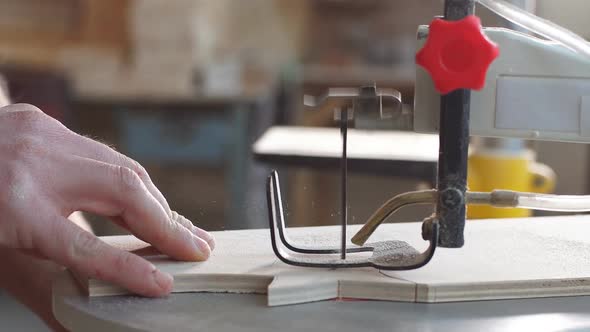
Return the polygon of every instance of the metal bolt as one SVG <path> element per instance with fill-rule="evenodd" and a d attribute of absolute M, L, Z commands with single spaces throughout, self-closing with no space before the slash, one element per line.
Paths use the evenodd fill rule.
<path fill-rule="evenodd" d="M 440 192 L 440 202 L 445 209 L 450 210 L 455 210 L 460 206 L 464 204 L 464 197 L 462 191 L 455 188 L 448 188 Z"/>

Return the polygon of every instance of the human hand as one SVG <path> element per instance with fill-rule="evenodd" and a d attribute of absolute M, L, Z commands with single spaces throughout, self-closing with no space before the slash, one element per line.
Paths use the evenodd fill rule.
<path fill-rule="evenodd" d="M 147 296 L 160 296 L 171 292 L 173 282 L 172 277 L 156 269 L 151 263 L 136 255 L 109 246 L 90 233 L 85 231 L 67 219 L 74 211 L 85 211 L 108 217 L 141 239 L 151 244 L 163 253 L 180 260 L 197 261 L 207 259 L 215 245 L 212 236 L 172 210 L 141 165 L 105 145 L 74 133 L 32 105 L 16 104 L 0 108 L 0 205 L 0 246 L 14 249 L 48 259 L 85 275 L 117 284 L 133 292 Z"/>

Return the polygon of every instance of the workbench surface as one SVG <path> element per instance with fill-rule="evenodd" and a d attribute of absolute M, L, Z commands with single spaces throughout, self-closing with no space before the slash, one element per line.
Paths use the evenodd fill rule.
<path fill-rule="evenodd" d="M 396 272 L 405 280 L 413 280 L 433 278 L 459 283 L 474 277 L 482 280 L 500 275 L 512 276 L 531 281 L 547 280 L 547 285 L 559 283 L 560 277 L 575 278 L 579 283 L 564 282 L 562 290 L 545 294 L 529 293 L 513 297 L 571 295 L 566 297 L 445 303 L 405 303 L 389 301 L 348 301 L 334 300 L 286 306 L 268 307 L 266 295 L 241 294 L 179 293 L 160 299 L 150 299 L 134 296 L 87 297 L 66 271 L 54 283 L 54 313 L 60 322 L 73 331 L 129 331 L 144 330 L 167 331 L 263 331 L 271 330 L 292 331 L 308 330 L 317 331 L 469 331 L 585 331 L 590 330 L 590 296 L 571 296 L 586 293 L 588 250 L 585 244 L 590 223 L 587 216 L 569 217 L 537 218 L 518 220 L 471 221 L 467 230 L 470 241 L 459 251 L 441 249 L 430 264 L 420 270 Z M 416 225 L 390 225 L 400 232 L 408 226 L 417 226 Z M 463 268 L 454 267 L 453 263 L 467 262 Z M 403 233 L 403 238 L 411 241 L 411 235 Z M 252 234 L 261 231 L 247 230 Z M 436 272 L 429 277 L 428 271 Z"/>
<path fill-rule="evenodd" d="M 332 331 L 336 332 L 359 331 L 506 331 L 586 331 L 590 329 L 590 296 L 579 297 L 427 304 L 378 301 L 325 301 L 292 306 L 266 307 L 266 295 L 198 294 L 174 294 L 164 299 L 149 299 L 133 296 L 115 296 L 88 299 L 76 290 L 72 281 L 65 273 L 56 285 L 57 291 L 54 300 L 54 310 L 59 321 L 73 331 L 209 331 Z"/>

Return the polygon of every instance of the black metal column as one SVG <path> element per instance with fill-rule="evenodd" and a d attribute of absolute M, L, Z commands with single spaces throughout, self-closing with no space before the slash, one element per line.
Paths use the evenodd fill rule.
<path fill-rule="evenodd" d="M 440 142 L 438 168 L 438 184 L 439 198 L 437 206 L 437 215 L 440 226 L 439 245 L 443 247 L 458 248 L 463 246 L 464 242 L 463 234 L 465 223 L 465 196 L 467 181 L 467 163 L 469 136 L 470 89 L 459 89 L 441 97 L 440 112 L 440 127 L 439 136 Z M 475 5 L 475 0 L 445 0 L 444 16 L 445 20 L 458 20 L 474 13 Z"/>

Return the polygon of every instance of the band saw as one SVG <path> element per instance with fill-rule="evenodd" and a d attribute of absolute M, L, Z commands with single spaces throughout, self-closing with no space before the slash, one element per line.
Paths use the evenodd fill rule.
<path fill-rule="evenodd" d="M 338 248 L 313 248 L 297 246 L 289 240 L 286 234 L 278 175 L 275 171 L 269 176 L 267 192 L 271 236 L 274 253 L 285 263 L 298 266 L 327 268 L 372 267 L 382 270 L 407 270 L 422 267 L 433 257 L 436 247 L 457 248 L 463 247 L 466 209 L 467 204 L 487 205 L 496 207 L 573 212 L 590 211 L 590 197 L 584 196 L 552 195 L 504 190 L 473 192 L 467 189 L 468 149 L 470 136 L 498 137 L 590 143 L 590 46 L 584 39 L 550 22 L 537 17 L 503 1 L 484 1 L 479 2 L 501 16 L 544 38 L 505 28 L 482 28 L 479 18 L 474 15 L 475 1 L 445 1 L 445 15 L 428 25 L 420 26 L 417 33 L 418 47 L 414 105 L 404 105 L 399 91 L 370 85 L 358 88 L 330 88 L 323 97 L 305 96 L 304 104 L 319 111 L 334 112 L 334 119 L 339 122 L 342 141 L 341 182 L 341 242 Z M 421 133 L 439 133 L 437 189 L 403 193 L 390 199 L 371 215 L 364 225 L 352 238 L 352 245 L 347 244 L 347 130 L 350 123 L 354 123 L 355 114 L 369 114 L 382 119 L 393 119 L 405 129 Z M 433 214 L 422 222 L 422 238 L 430 243 L 426 251 L 420 252 L 403 241 L 396 240 L 376 243 L 366 243 L 382 222 L 401 207 L 415 204 L 429 204 L 434 206 Z M 356 253 L 374 252 L 373 256 L 358 260 Z"/>
<path fill-rule="evenodd" d="M 161 257 L 152 258 L 154 264 L 175 276 L 175 292 L 268 293 L 268 305 L 281 305 L 337 298 L 357 298 L 412 302 L 446 302 L 491 299 L 588 295 L 590 288 L 583 249 L 590 245 L 585 235 L 576 231 L 586 222 L 585 217 L 565 217 L 559 220 L 539 218 L 538 224 L 528 226 L 530 221 L 498 220 L 466 226 L 466 206 L 472 204 L 572 212 L 590 212 L 590 196 L 555 195 L 503 190 L 486 192 L 470 191 L 467 185 L 468 142 L 472 136 L 501 137 L 586 143 L 590 142 L 590 45 L 579 36 L 499 0 L 481 0 L 477 2 L 534 34 L 502 28 L 483 28 L 474 13 L 475 0 L 445 0 L 444 15 L 419 28 L 414 105 L 404 104 L 402 94 L 393 89 L 371 85 L 354 88 L 332 88 L 320 97 L 305 96 L 304 104 L 316 111 L 333 112 L 342 136 L 341 181 L 341 222 L 339 227 L 287 229 L 278 173 L 273 171 L 266 182 L 269 223 L 269 230 L 216 232 L 220 243 L 209 261 L 201 263 L 172 262 Z M 347 129 L 359 113 L 395 122 L 406 130 L 439 135 L 438 183 L 434 189 L 403 193 L 387 200 L 359 229 L 348 227 L 347 154 Z M 118 298 L 100 296 L 123 294 L 127 292 L 96 280 L 80 280 L 93 299 L 89 300 L 71 288 L 71 277 L 64 275 L 55 285 L 54 310 L 58 319 L 68 327 L 84 326 L 91 310 L 93 326 L 177 326 L 195 317 L 193 308 L 186 309 L 187 294 L 173 294 L 169 300 L 146 300 L 123 297 L 127 304 L 120 314 L 105 306 Z M 420 234 L 415 234 L 411 224 L 381 225 L 396 210 L 415 203 L 433 206 L 432 215 L 422 221 Z M 403 308 L 381 302 L 340 304 L 355 308 L 357 314 L 367 315 L 374 307 L 380 313 L 398 312 L 400 316 L 387 314 L 388 326 L 404 327 Z M 360 316 L 349 313 L 336 319 L 311 319 L 320 326 L 352 330 Z M 301 244 L 308 236 L 323 235 L 340 230 L 339 245 L 318 246 Z M 267 309 L 253 304 L 257 314 L 271 325 L 285 319 L 280 308 Z M 414 330 L 432 330 L 445 324 L 431 315 L 439 309 L 428 307 L 412 307 L 436 322 L 422 326 L 414 325 Z M 238 314 L 244 309 L 233 309 L 236 315 L 224 316 L 224 320 L 258 328 L 262 321 L 247 324 Z M 528 254 L 532 259 L 521 262 L 514 254 L 522 247 L 543 249 Z M 490 308 L 484 304 L 469 304 L 453 310 L 453 314 L 480 306 L 483 313 Z M 463 248 L 462 262 L 448 252 L 436 248 Z M 264 243 L 269 240 L 272 252 L 257 245 L 241 247 L 245 243 Z M 512 276 L 506 275 L 505 264 L 518 267 Z M 156 312 L 152 318 L 141 316 L 147 306 Z M 392 236 L 373 233 L 379 228 L 394 232 Z M 550 238 L 557 239 L 559 249 L 546 244 Z M 168 312 L 171 304 L 183 303 L 181 309 Z M 480 252 L 488 253 L 487 262 L 481 262 Z M 457 295 L 458 281 L 467 286 Z M 435 282 L 425 281 L 429 273 L 436 276 Z M 381 320 L 371 319 L 366 326 L 373 326 Z M 313 313 L 307 312 L 296 317 L 310 318 Z M 288 312 L 305 311 L 305 305 Z M 214 299 L 211 295 L 201 294 L 201 298 Z M 564 251 L 572 255 L 559 258 Z M 504 281 L 515 277 L 510 285 Z M 307 285 L 297 285 L 304 279 Z M 119 240 L 105 240 L 113 244 Z"/>

